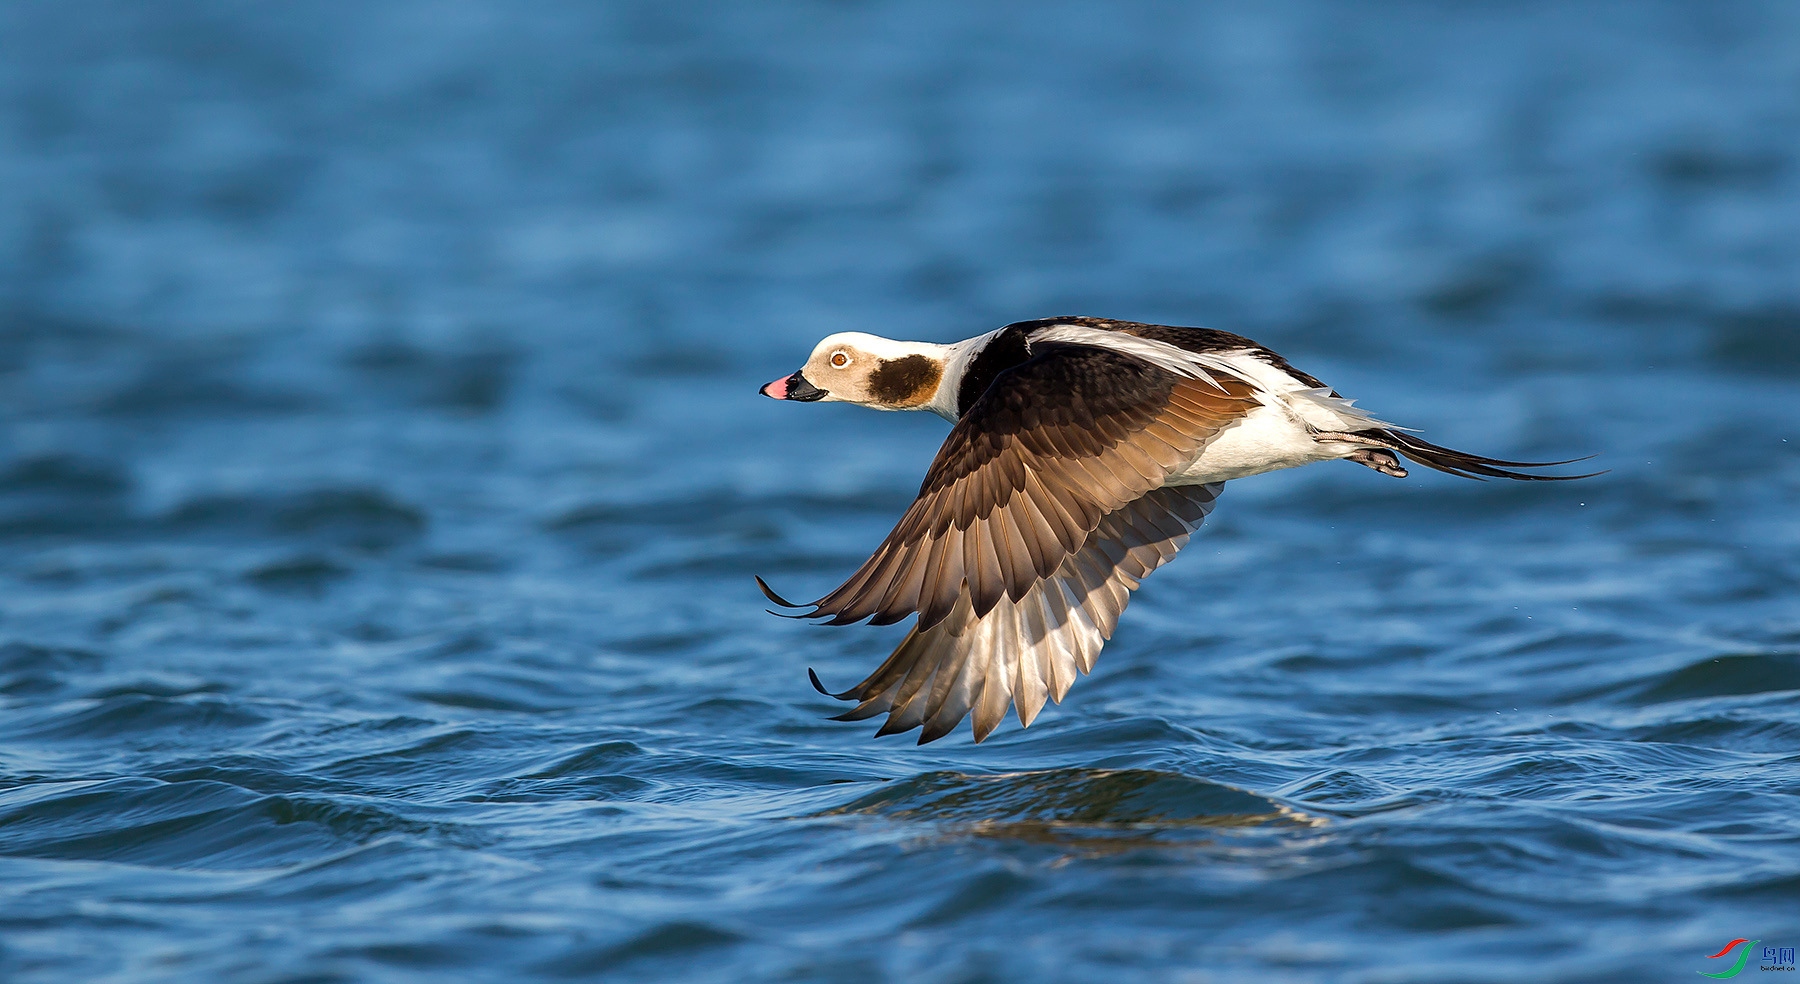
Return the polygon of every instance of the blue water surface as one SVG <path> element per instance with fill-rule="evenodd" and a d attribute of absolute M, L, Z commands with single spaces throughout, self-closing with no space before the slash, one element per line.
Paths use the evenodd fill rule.
<path fill-rule="evenodd" d="M 1728 939 L 1800 944 L 1800 5 L 1789 3 L 963 3 L 19 2 L 0 5 L 0 978 L 16 982 L 871 981 L 1688 981 Z M 770 618 L 751 574 L 805 598 L 850 572 L 904 508 L 945 429 L 938 419 L 756 397 L 832 330 L 949 341 L 1024 318 L 1069 312 L 1237 329 L 1430 440 L 1509 458 L 1600 456 L 1607 475 L 1567 486 L 1467 482 L 1428 472 L 1400 482 L 1345 463 L 1235 482 L 1184 556 L 1147 583 L 1094 673 L 1029 728 L 923 746 L 831 720 L 805 669 L 847 686 L 885 655 L 901 628 L 827 628 Z"/>

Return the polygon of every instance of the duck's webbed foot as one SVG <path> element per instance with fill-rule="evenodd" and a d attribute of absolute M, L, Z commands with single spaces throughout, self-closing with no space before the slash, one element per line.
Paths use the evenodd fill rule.
<path fill-rule="evenodd" d="M 1373 442 L 1367 434 L 1321 431 L 1314 434 L 1314 440 L 1323 443 L 1343 443 L 1359 445 L 1355 451 L 1344 456 L 1344 460 L 1352 461 L 1392 477 L 1405 478 L 1409 473 L 1393 452 L 1385 448 L 1369 446 Z"/>
<path fill-rule="evenodd" d="M 1362 448 L 1347 456 L 1345 460 L 1352 461 L 1375 470 L 1385 475 L 1397 478 L 1405 478 L 1409 473 L 1393 453 L 1385 449 L 1371 448 Z"/>

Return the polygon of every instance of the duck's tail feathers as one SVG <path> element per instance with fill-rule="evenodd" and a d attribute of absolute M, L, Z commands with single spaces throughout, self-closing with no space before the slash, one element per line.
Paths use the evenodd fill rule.
<path fill-rule="evenodd" d="M 1513 469 L 1533 469 L 1559 466 L 1592 459 L 1593 455 L 1559 461 L 1538 462 L 1506 460 L 1486 457 L 1435 445 L 1398 430 L 1380 429 L 1354 432 L 1356 436 L 1376 445 L 1388 448 L 1417 463 L 1448 474 L 1474 479 L 1501 478 L 1524 481 L 1566 481 L 1592 477 L 1606 473 L 1602 471 L 1572 475 L 1553 475 L 1522 472 Z"/>

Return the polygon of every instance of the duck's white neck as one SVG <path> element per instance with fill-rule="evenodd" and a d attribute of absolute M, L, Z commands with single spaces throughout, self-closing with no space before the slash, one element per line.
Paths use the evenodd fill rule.
<path fill-rule="evenodd" d="M 952 344 L 932 346 L 938 351 L 934 357 L 939 358 L 943 369 L 934 399 L 918 408 L 931 411 L 954 424 L 959 418 L 959 392 L 962 381 L 972 361 L 1000 330 L 996 330 Z"/>

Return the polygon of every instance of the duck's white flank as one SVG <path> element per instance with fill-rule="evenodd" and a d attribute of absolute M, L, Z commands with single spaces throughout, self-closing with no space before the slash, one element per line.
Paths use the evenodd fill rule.
<path fill-rule="evenodd" d="M 1353 407 L 1352 402 L 1307 384 L 1258 357 L 1250 347 L 1216 352 L 1194 352 L 1160 341 L 1078 325 L 1055 325 L 1032 333 L 1031 342 L 1087 345 L 1138 358 L 1169 371 L 1217 385 L 1213 373 L 1250 382 L 1262 406 L 1229 425 L 1184 468 L 1169 477 L 1167 485 L 1198 485 L 1230 480 L 1350 456 L 1366 445 L 1316 440 L 1320 432 L 1340 433 L 1391 426 Z"/>

